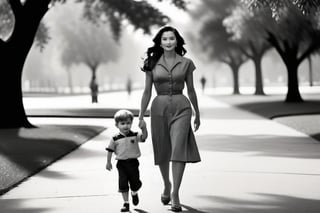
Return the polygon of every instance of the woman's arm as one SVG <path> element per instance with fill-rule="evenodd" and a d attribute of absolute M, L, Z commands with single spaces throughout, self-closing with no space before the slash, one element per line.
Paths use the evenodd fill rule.
<path fill-rule="evenodd" d="M 143 119 L 144 117 L 144 115 L 150 101 L 152 93 L 152 83 L 153 83 L 152 79 L 152 75 L 151 71 L 146 71 L 145 74 L 145 85 L 143 93 L 141 100 L 141 105 L 139 115 L 139 127 L 142 128 L 146 125 Z"/>
<path fill-rule="evenodd" d="M 194 129 L 194 131 L 197 131 L 200 125 L 200 112 L 199 110 L 197 96 L 194 88 L 193 77 L 193 72 L 189 72 L 186 78 L 186 82 L 188 94 L 188 96 L 192 104 L 195 111 Z"/>
<path fill-rule="evenodd" d="M 147 140 L 148 134 L 147 128 L 142 128 L 141 142 L 145 142 L 146 138 Z"/>

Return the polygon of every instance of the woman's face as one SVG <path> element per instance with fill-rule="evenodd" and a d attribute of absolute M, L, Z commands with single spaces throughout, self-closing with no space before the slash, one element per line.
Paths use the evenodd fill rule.
<path fill-rule="evenodd" d="M 175 35 L 174 32 L 170 31 L 167 31 L 163 33 L 161 37 L 161 46 L 164 50 L 165 51 L 174 51 L 176 46 L 177 46 L 177 40 Z"/>

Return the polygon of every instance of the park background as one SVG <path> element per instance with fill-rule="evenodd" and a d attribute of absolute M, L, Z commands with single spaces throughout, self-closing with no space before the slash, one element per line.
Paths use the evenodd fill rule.
<path fill-rule="evenodd" d="M 32 47 L 24 67 L 22 85 L 24 92 L 78 93 L 89 93 L 89 84 L 92 73 L 88 66 L 81 63 L 65 66 L 62 61 L 61 56 L 66 49 L 66 46 L 71 45 L 70 40 L 82 43 L 81 37 L 89 37 L 87 39 L 96 39 L 92 30 L 81 16 L 82 8 L 81 4 L 69 1 L 62 5 L 57 5 L 48 12 L 43 20 L 49 26 L 50 40 L 42 51 L 36 46 Z M 125 89 L 128 79 L 132 80 L 133 88 L 143 88 L 144 76 L 140 69 L 147 48 L 153 45 L 152 39 L 158 28 L 153 28 L 150 35 L 144 33 L 140 30 L 135 30 L 132 26 L 125 24 L 122 34 L 118 42 L 113 40 L 109 25 L 105 25 L 104 37 L 100 37 L 102 43 L 108 45 L 106 62 L 98 66 L 97 75 L 100 91 Z M 200 77 L 205 76 L 207 80 L 207 87 L 214 88 L 217 93 L 231 94 L 233 81 L 232 72 L 228 66 L 218 61 L 207 59 L 206 54 L 199 46 L 199 40 L 202 36 L 199 27 L 203 24 L 191 16 L 190 12 L 197 11 L 201 1 L 189 1 L 188 11 L 184 11 L 175 7 L 168 2 L 149 1 L 162 12 L 168 15 L 171 19 L 170 24 L 177 28 L 185 38 L 186 42 L 187 56 L 193 59 L 197 67 L 194 78 L 196 87 L 200 88 Z M 286 67 L 276 51 L 271 49 L 264 56 L 262 62 L 262 69 L 264 85 L 268 94 L 268 88 L 277 88 L 282 92 L 286 92 L 287 78 Z M 254 93 L 255 76 L 253 60 L 249 60 L 240 66 L 239 75 L 240 93 Z M 299 67 L 299 86 L 309 86 L 309 65 L 306 59 Z M 313 86 L 320 86 L 320 61 L 318 55 L 312 55 Z M 85 52 L 89 49 L 84 48 L 79 50 Z M 89 48 L 102 48 L 93 45 Z"/>

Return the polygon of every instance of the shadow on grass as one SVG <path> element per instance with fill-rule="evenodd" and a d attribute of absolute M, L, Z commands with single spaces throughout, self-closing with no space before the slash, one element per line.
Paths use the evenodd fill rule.
<path fill-rule="evenodd" d="M 82 144 L 98 134 L 106 128 L 99 126 L 90 126 L 50 125 L 44 125 L 37 128 L 27 129 L 25 128 L 0 130 L 0 169 L 2 174 L 0 180 L 0 195 L 6 192 L 27 178 L 40 171 L 49 165 L 72 151 Z M 53 176 L 63 178 L 60 174 L 47 174 Z"/>
<path fill-rule="evenodd" d="M 243 109 L 270 119 L 286 116 L 298 115 L 315 114 L 319 114 L 320 112 L 320 101 L 307 101 L 300 103 L 289 103 L 281 101 L 273 101 L 269 102 L 245 103 L 236 105 L 236 107 Z"/>
<path fill-rule="evenodd" d="M 46 208 L 28 207 L 22 207 L 25 201 L 22 199 L 12 199 L 8 200 L 0 200 L 1 212 L 8 213 L 15 213 L 19 212 L 28 213 L 38 213 L 47 212 L 51 210 L 51 209 Z"/>
<path fill-rule="evenodd" d="M 308 94 L 308 99 L 303 102 L 299 103 L 289 103 L 284 101 L 284 97 L 279 95 L 267 96 L 241 95 L 213 96 L 214 98 L 221 101 L 229 104 L 239 109 L 264 117 L 268 119 L 272 119 L 306 134 L 320 142 L 320 126 L 318 120 L 313 119 L 312 115 L 320 115 L 320 94 Z M 231 115 L 231 118 L 237 116 Z M 251 117 L 246 115 L 244 116 Z"/>
<path fill-rule="evenodd" d="M 207 135 L 201 135 L 197 136 L 199 149 L 203 150 L 217 152 L 252 153 L 251 156 L 283 157 L 295 158 L 312 159 L 320 159 L 320 148 L 319 143 L 311 142 L 304 137 L 294 137 L 275 135 L 213 135 L 209 134 Z"/>
<path fill-rule="evenodd" d="M 113 118 L 115 112 L 119 110 L 118 108 L 82 108 L 78 109 L 74 108 L 72 109 L 64 108 L 60 109 L 54 108 L 47 108 L 43 109 L 26 109 L 26 114 L 27 112 L 28 117 L 58 117 L 79 118 Z M 135 115 L 133 116 L 138 116 L 139 114 L 139 109 L 127 109 L 129 110 Z M 145 114 L 145 116 L 149 116 L 150 114 L 149 110 L 147 110 Z"/>
<path fill-rule="evenodd" d="M 283 97 L 278 95 L 268 96 L 269 95 L 264 96 L 244 95 L 228 95 L 224 96 L 212 96 L 216 99 L 227 103 L 233 106 L 246 111 L 271 119 L 278 117 L 284 116 L 312 114 L 320 114 L 320 100 L 314 99 L 319 97 L 319 95 L 316 95 L 309 97 L 313 99 L 304 100 L 304 102 L 296 103 L 291 103 L 285 102 Z"/>

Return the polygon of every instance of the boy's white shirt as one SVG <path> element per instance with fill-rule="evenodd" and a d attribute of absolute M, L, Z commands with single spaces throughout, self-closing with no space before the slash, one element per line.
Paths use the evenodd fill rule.
<path fill-rule="evenodd" d="M 136 132 L 130 131 L 131 132 L 127 135 L 123 134 L 124 133 L 119 132 L 111 137 L 110 142 L 107 148 L 105 148 L 109 151 L 114 151 L 114 152 L 116 156 L 116 160 L 124 160 L 133 158 L 137 158 L 141 156 L 140 148 L 138 143 L 140 142 L 144 142 L 146 141 L 142 141 L 142 135 L 143 135 L 141 131 Z M 115 138 L 116 140 L 113 139 Z"/>

